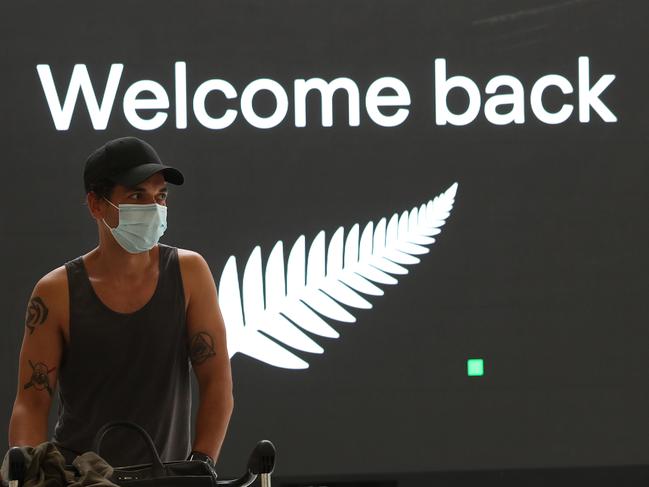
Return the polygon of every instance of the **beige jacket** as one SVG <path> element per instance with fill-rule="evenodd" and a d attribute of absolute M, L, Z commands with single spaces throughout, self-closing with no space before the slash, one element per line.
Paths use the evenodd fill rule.
<path fill-rule="evenodd" d="M 92 451 L 88 451 L 76 457 L 72 463 L 78 470 L 79 474 L 71 470 L 65 469 L 65 460 L 63 456 L 51 442 L 44 442 L 35 447 L 27 446 L 20 447 L 25 457 L 27 470 L 25 477 L 25 481 L 21 487 L 119 487 L 108 479 L 113 474 L 113 468 L 102 458 Z M 0 478 L 8 480 L 9 466 L 9 454 L 7 450 L 0 468 Z"/>

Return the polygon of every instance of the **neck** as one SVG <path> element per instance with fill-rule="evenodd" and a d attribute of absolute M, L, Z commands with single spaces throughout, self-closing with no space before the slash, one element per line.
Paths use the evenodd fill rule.
<path fill-rule="evenodd" d="M 156 252 L 158 252 L 158 246 L 157 244 L 150 250 L 135 254 L 131 254 L 119 245 L 111 234 L 100 230 L 99 235 L 99 245 L 91 253 L 97 267 L 109 274 L 113 274 L 123 276 L 141 276 L 144 271 L 148 269 L 156 260 Z"/>

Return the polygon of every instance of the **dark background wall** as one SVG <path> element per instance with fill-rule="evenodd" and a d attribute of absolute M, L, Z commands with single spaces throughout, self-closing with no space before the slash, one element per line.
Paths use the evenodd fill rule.
<path fill-rule="evenodd" d="M 97 245 L 96 228 L 83 204 L 82 164 L 89 153 L 109 139 L 131 134 L 149 141 L 165 161 L 182 169 L 187 183 L 169 192 L 169 227 L 162 242 L 200 252 L 209 262 L 217 283 L 228 256 L 236 256 L 240 274 L 253 248 L 260 244 L 264 263 L 274 243 L 283 239 L 286 251 L 301 234 L 310 243 L 321 229 L 329 238 L 340 225 L 348 230 L 424 203 L 458 181 L 456 206 L 430 252 L 381 297 L 367 297 L 374 308 L 354 311 L 355 325 L 329 321 L 341 334 L 339 340 L 318 338 L 323 355 L 298 354 L 311 364 L 306 370 L 282 370 L 238 353 L 232 358 L 236 405 L 220 461 L 220 471 L 233 476 L 243 469 L 246 454 L 258 438 L 272 438 L 279 450 L 278 472 L 287 475 L 406 472 L 456 469 L 645 463 L 648 459 L 647 283 L 648 132 L 646 3 L 641 1 L 330 1 L 298 2 L 16 2 L 5 5 L 0 27 L 2 43 L 2 191 L 0 244 L 3 258 L 2 304 L 5 322 L 1 349 L 0 437 L 5 438 L 15 392 L 25 307 L 34 283 L 45 273 Z M 467 126 L 435 125 L 434 58 L 446 58 L 448 74 L 470 76 L 483 93 L 488 80 L 503 73 L 518 77 L 525 89 L 525 123 L 495 126 L 481 114 Z M 240 93 L 254 79 L 271 78 L 290 95 L 287 118 L 271 130 L 252 127 L 241 115 L 223 131 L 202 127 L 191 112 L 191 96 L 201 82 L 215 77 L 229 81 Z M 68 131 L 55 128 L 35 66 L 48 63 L 62 100 L 76 63 L 85 64 L 100 97 L 112 63 L 125 65 L 106 130 L 94 130 L 83 97 L 78 98 Z M 319 97 L 310 94 L 306 128 L 294 125 L 293 83 L 294 79 L 351 77 L 361 92 L 360 126 L 348 126 L 346 95 L 335 93 L 333 127 L 321 127 Z M 168 121 L 155 131 L 137 130 L 128 123 L 121 106 L 126 87 L 143 78 L 163 84 L 172 102 Z M 372 80 L 393 75 L 407 85 L 411 98 L 409 117 L 399 127 L 380 127 L 369 118 L 362 102 Z M 617 76 L 600 97 L 618 119 L 609 124 L 592 110 L 590 123 L 578 121 L 578 56 L 589 56 L 591 84 L 606 73 Z M 529 96 L 534 81 L 547 74 L 562 74 L 576 89 L 571 95 L 550 87 L 543 100 L 551 112 L 570 102 L 576 106 L 569 120 L 555 126 L 540 122 L 530 109 Z M 173 72 L 175 61 L 187 62 L 188 128 L 174 127 Z M 211 94 L 206 107 L 214 117 L 240 102 Z M 466 359 L 484 358 L 485 376 L 466 377 Z M 273 112 L 273 99 L 262 92 L 254 101 L 260 114 Z M 449 96 L 449 105 L 460 113 L 467 104 L 458 90 Z"/>

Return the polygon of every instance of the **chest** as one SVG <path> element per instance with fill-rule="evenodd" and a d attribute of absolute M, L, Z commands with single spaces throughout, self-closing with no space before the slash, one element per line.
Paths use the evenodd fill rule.
<path fill-rule="evenodd" d="M 88 280 L 90 286 L 89 291 L 100 304 L 113 312 L 124 314 L 132 314 L 145 307 L 154 297 L 156 293 L 162 291 L 158 289 L 160 276 L 160 271 L 157 269 L 136 280 L 117 282 L 97 276 L 89 275 Z M 68 307 L 62 321 L 62 331 L 66 344 L 70 344 L 70 311 Z M 184 284 L 183 289 L 185 301 L 185 314 L 187 311 L 189 300 L 189 291 L 188 286 Z"/>
<path fill-rule="evenodd" d="M 134 313 L 146 305 L 152 298 L 156 290 L 159 277 L 157 273 L 151 275 L 143 276 L 141 280 L 134 282 L 115 283 L 106 280 L 89 278 L 89 280 L 95 294 L 104 305 L 114 311 L 120 313 Z"/>
<path fill-rule="evenodd" d="M 91 302 L 100 303 L 101 307 L 107 308 L 113 312 L 124 314 L 132 314 L 144 307 L 151 301 L 158 292 L 165 300 L 169 298 L 165 293 L 165 284 L 160 282 L 161 266 L 153 266 L 151 270 L 136 279 L 123 279 L 118 282 L 102 276 L 90 270 L 90 272 L 84 271 L 79 278 L 87 288 L 87 295 L 92 297 Z M 186 264 L 183 259 L 179 258 L 178 263 L 181 291 L 184 297 L 184 312 L 187 313 L 189 306 L 191 291 L 191 275 L 186 268 Z M 61 312 L 61 328 L 66 344 L 70 344 L 70 316 L 69 301 L 67 298 Z M 167 281 L 174 278 L 168 273 L 163 276 Z M 81 285 L 78 280 L 76 285 Z"/>

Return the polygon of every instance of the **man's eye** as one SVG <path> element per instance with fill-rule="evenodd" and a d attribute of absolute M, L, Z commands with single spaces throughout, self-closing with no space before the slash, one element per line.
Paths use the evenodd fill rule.
<path fill-rule="evenodd" d="M 165 193 L 163 193 L 159 195 L 160 199 L 164 199 L 163 200 L 167 198 L 167 194 Z"/>

